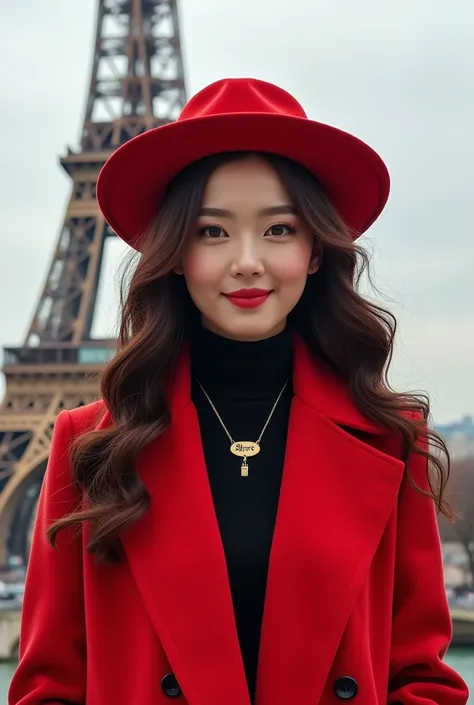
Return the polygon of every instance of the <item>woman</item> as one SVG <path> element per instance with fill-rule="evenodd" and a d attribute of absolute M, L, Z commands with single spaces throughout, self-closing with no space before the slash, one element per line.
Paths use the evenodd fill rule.
<path fill-rule="evenodd" d="M 119 352 L 104 371 L 101 402 L 59 415 L 38 511 L 25 594 L 20 663 L 10 689 L 10 705 L 77 703 L 92 705 L 142 705 L 176 700 L 186 705 L 327 705 L 349 699 L 368 705 L 463 705 L 468 699 L 466 684 L 442 660 L 452 633 L 445 593 L 436 508 L 452 519 L 453 513 L 443 496 L 448 473 L 432 445 L 445 446 L 426 430 L 427 402 L 389 389 L 385 375 L 393 348 L 394 320 L 387 312 L 363 299 L 354 288 L 365 256 L 354 240 L 376 220 L 388 198 L 389 178 L 384 164 L 371 148 L 346 133 L 309 120 L 294 98 L 278 87 L 254 79 L 229 79 L 208 86 L 187 104 L 178 122 L 147 132 L 121 147 L 104 166 L 96 190 L 103 214 L 116 233 L 141 253 L 123 308 Z"/>

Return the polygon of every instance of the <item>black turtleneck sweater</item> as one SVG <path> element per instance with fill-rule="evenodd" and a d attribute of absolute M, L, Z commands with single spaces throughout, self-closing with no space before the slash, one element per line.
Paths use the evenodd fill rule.
<path fill-rule="evenodd" d="M 291 400 L 292 342 L 290 332 L 286 330 L 271 338 L 255 342 L 232 341 L 200 328 L 193 338 L 191 351 L 192 369 L 192 398 L 197 410 L 210 484 L 226 558 L 238 634 L 251 698 L 255 692 L 260 637 L 269 559 L 279 497 Z M 231 454 L 229 440 L 198 383 L 204 387 L 234 440 L 256 441 L 276 399 L 287 377 L 289 381 L 262 439 L 260 453 L 248 459 L 248 477 L 241 477 L 241 459 Z"/>

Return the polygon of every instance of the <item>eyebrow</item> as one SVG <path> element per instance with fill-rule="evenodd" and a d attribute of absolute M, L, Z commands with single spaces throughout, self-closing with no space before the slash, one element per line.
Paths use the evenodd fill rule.
<path fill-rule="evenodd" d="M 263 216 L 283 214 L 290 214 L 297 215 L 295 208 L 292 205 L 282 204 L 262 209 L 258 213 L 259 216 Z M 236 214 L 230 210 L 211 207 L 202 207 L 197 215 L 202 216 L 209 216 L 233 218 Z"/>

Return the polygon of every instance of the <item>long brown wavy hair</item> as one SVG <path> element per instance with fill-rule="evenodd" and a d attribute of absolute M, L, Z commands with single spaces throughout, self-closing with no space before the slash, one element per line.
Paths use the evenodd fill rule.
<path fill-rule="evenodd" d="M 139 262 L 124 276 L 118 352 L 104 370 L 101 386 L 102 396 L 114 420 L 113 426 L 87 432 L 76 439 L 71 450 L 73 479 L 83 506 L 48 527 L 48 537 L 53 547 L 59 531 L 67 526 L 89 523 L 88 550 L 102 560 L 115 560 L 120 554 L 120 532 L 144 514 L 149 506 L 149 496 L 135 469 L 137 456 L 147 444 L 165 431 L 170 421 L 165 382 L 197 311 L 192 303 L 183 278 L 172 271 L 179 265 L 188 236 L 195 231 L 199 210 L 208 178 L 219 165 L 245 158 L 247 153 L 236 152 L 207 157 L 186 167 L 171 183 L 159 213 L 141 240 Z M 289 318 L 289 324 L 300 333 L 311 350 L 348 383 L 356 404 L 362 412 L 400 436 L 407 456 L 410 452 L 420 453 L 429 460 L 429 494 L 408 478 L 416 489 L 434 500 L 438 510 L 452 522 L 457 516 L 444 496 L 449 474 L 449 455 L 444 442 L 436 433 L 428 429 L 429 403 L 424 395 L 394 392 L 388 384 L 387 375 L 393 352 L 396 321 L 390 312 L 363 297 L 358 291 L 361 277 L 368 267 L 368 255 L 354 239 L 317 181 L 304 167 L 281 156 L 268 154 L 260 156 L 268 161 L 283 180 L 299 215 L 310 228 L 323 253 L 321 267 L 317 273 L 308 278 L 303 295 Z"/>

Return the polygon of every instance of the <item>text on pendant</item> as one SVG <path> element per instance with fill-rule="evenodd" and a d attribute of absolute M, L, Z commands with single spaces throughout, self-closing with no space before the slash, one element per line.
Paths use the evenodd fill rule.
<path fill-rule="evenodd" d="M 256 455 L 260 452 L 260 447 L 257 443 L 253 442 L 244 441 L 240 441 L 232 444 L 230 448 L 231 453 L 237 456 L 244 457 L 250 457 Z"/>

